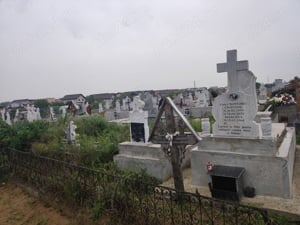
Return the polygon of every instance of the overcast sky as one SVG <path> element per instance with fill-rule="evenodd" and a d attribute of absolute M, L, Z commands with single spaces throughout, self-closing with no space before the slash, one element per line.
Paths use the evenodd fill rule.
<path fill-rule="evenodd" d="M 226 62 L 226 50 L 238 49 L 238 60 L 249 60 L 249 68 L 257 76 L 257 81 L 266 83 L 278 78 L 288 81 L 295 76 L 300 76 L 300 0 L 275 0 L 269 1 L 251 0 L 212 0 L 208 1 L 200 0 L 154 0 L 148 1 L 136 0 L 0 0 L 0 102 L 26 98 L 62 97 L 66 94 L 81 93 L 85 95 L 108 92 L 117 92 L 150 89 L 185 88 L 193 87 L 195 81 L 197 87 L 227 86 L 227 74 L 216 72 L 216 63 Z"/>

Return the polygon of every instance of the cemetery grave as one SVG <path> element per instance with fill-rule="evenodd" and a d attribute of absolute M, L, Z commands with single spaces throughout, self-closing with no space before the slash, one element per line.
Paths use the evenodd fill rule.
<path fill-rule="evenodd" d="M 255 85 L 256 78 L 249 68 L 247 61 L 237 61 L 237 50 L 227 51 L 227 63 L 217 64 L 217 72 L 228 72 L 228 91 L 215 99 L 212 112 L 216 121 L 213 125 L 213 134 L 202 138 L 204 139 L 195 147 L 191 151 L 192 184 L 196 186 L 205 186 L 212 181 L 213 167 L 211 172 L 207 168 L 207 164 L 210 163 L 214 166 L 225 166 L 234 171 L 239 168 L 243 168 L 244 170 L 242 177 L 243 188 L 250 187 L 254 189 L 257 195 L 264 195 L 275 196 L 285 198 L 291 198 L 292 194 L 292 183 L 296 141 L 295 138 L 295 131 L 293 127 L 287 127 L 282 123 L 272 123 L 270 118 L 266 115 L 260 119 L 260 123 L 256 123 L 254 119 L 257 113 L 257 99 Z M 232 193 L 226 193 L 227 190 L 218 189 L 225 192 L 223 198 L 228 199 Z M 237 194 L 237 184 L 229 191 Z M 212 190 L 214 190 L 214 183 L 212 183 Z"/>

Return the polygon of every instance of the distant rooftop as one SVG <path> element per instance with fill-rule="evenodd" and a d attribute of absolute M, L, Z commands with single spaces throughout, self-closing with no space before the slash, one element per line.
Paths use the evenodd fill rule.
<path fill-rule="evenodd" d="M 73 100 L 81 96 L 85 97 L 84 96 L 83 94 L 72 94 L 70 95 L 66 95 L 62 98 L 60 99 L 63 100 Z"/>

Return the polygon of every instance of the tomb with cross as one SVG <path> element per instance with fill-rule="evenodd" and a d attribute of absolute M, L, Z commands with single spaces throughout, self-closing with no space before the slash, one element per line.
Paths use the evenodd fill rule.
<path fill-rule="evenodd" d="M 214 117 L 216 121 L 213 127 L 213 133 L 215 136 L 236 137 L 259 138 L 259 132 L 258 125 L 253 121 L 257 113 L 256 78 L 252 72 L 248 70 L 248 61 L 237 61 L 237 50 L 229 50 L 227 53 L 227 62 L 223 63 L 217 64 L 217 72 L 221 73 L 223 72 L 227 72 L 228 78 L 228 91 L 215 99 L 212 111 Z"/>
<path fill-rule="evenodd" d="M 181 164 L 184 157 L 187 145 L 193 145 L 200 141 L 201 139 L 197 133 L 192 127 L 184 116 L 169 97 L 163 99 L 161 106 L 152 130 L 149 139 L 152 143 L 161 144 L 162 149 L 171 162 L 175 188 L 177 192 L 184 192 L 184 187 L 183 178 L 181 168 Z"/>
<path fill-rule="evenodd" d="M 228 90 L 215 98 L 212 107 L 212 113 L 215 121 L 212 134 L 205 136 L 201 136 L 203 140 L 196 145 L 190 152 L 191 164 L 192 186 L 207 186 L 208 183 L 213 197 L 218 198 L 234 200 L 238 200 L 244 191 L 250 187 L 258 195 L 264 195 L 290 198 L 293 193 L 293 173 L 295 154 L 295 130 L 291 127 L 287 127 L 282 123 L 271 122 L 271 118 L 266 115 L 255 122 L 254 119 L 257 114 L 256 78 L 249 68 L 247 61 L 238 61 L 236 50 L 228 50 L 226 63 L 217 64 L 217 72 L 222 73 L 227 71 L 228 83 Z"/>
<path fill-rule="evenodd" d="M 221 63 L 217 64 L 217 71 L 218 73 L 227 72 L 228 74 L 228 87 L 230 92 L 234 92 L 238 91 L 239 83 L 238 71 L 248 70 L 248 62 L 247 60 L 241 61 L 237 61 L 237 50 L 231 50 L 227 51 L 227 62 L 225 63 Z"/>

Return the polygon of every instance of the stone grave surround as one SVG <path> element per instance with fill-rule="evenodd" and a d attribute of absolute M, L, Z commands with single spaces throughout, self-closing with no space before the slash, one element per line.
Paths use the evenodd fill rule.
<path fill-rule="evenodd" d="M 255 76 L 248 69 L 248 61 L 237 61 L 236 50 L 227 51 L 227 63 L 217 65 L 217 72 L 228 72 L 228 91 L 215 99 L 213 107 L 213 115 L 216 121 L 213 127 L 213 135 L 203 136 L 203 140 L 191 149 L 191 161 L 192 185 L 197 186 L 207 186 L 211 179 L 207 166 L 209 162 L 213 165 L 240 167 L 245 169 L 243 180 L 244 186 L 254 187 L 257 195 L 265 195 L 289 198 L 292 196 L 292 181 L 296 142 L 295 133 L 295 129 L 291 127 L 287 127 L 282 123 L 270 123 L 271 120 L 267 117 L 262 119 L 259 125 L 254 120 L 257 110 L 257 100 L 255 88 Z"/>
<path fill-rule="evenodd" d="M 129 112 L 130 130 L 131 142 L 124 142 L 119 144 L 119 154 L 114 156 L 114 161 L 120 169 L 128 169 L 139 172 L 142 168 L 146 169 L 147 173 L 152 176 L 164 181 L 170 177 L 172 173 L 171 165 L 165 157 L 163 152 L 161 150 L 160 145 L 149 143 L 147 143 L 149 137 L 148 116 L 148 112 L 143 110 L 145 104 L 140 98 L 140 96 L 135 96 L 132 103 L 132 111 Z"/>
<path fill-rule="evenodd" d="M 166 157 L 167 152 L 164 152 L 161 148 L 161 144 L 151 140 L 151 142 L 124 142 L 119 144 L 119 154 L 114 156 L 114 161 L 118 167 L 123 169 L 125 168 L 130 169 L 135 171 L 139 171 L 142 169 L 146 169 L 146 171 L 149 175 L 157 178 L 163 181 L 167 180 L 173 174 L 173 170 L 171 162 L 173 162 L 172 159 Z M 133 110 L 130 114 L 130 121 L 140 124 L 145 121 L 145 113 L 142 109 L 144 104 L 139 97 L 135 97 L 133 104 Z M 183 168 L 190 165 L 190 148 L 194 145 L 189 145 L 186 149 L 184 156 L 179 167 Z M 176 136 L 168 135 L 172 137 L 171 145 L 175 146 L 176 143 L 180 143 L 186 145 L 182 140 L 189 141 L 195 140 L 189 137 Z M 156 121 L 160 121 L 162 115 L 163 107 L 162 105 L 159 114 L 160 116 L 156 118 Z M 166 143 L 170 144 L 167 138 L 164 133 L 162 143 Z M 173 103 L 171 99 L 167 101 L 172 103 L 172 107 L 177 107 Z M 131 137 L 132 135 L 133 130 L 131 130 Z M 148 132 L 148 136 L 146 140 L 148 140 L 149 134 Z"/>
<path fill-rule="evenodd" d="M 170 162 L 161 149 L 161 144 L 144 143 L 140 143 L 124 142 L 119 144 L 119 154 L 114 156 L 114 161 L 120 169 L 129 169 L 138 172 L 142 169 L 146 169 L 147 174 L 156 178 L 162 181 L 167 181 L 172 175 L 172 167 Z M 182 167 L 188 167 L 190 164 L 190 150 L 192 146 L 188 146 L 186 150 L 185 157 L 182 163 Z"/>

